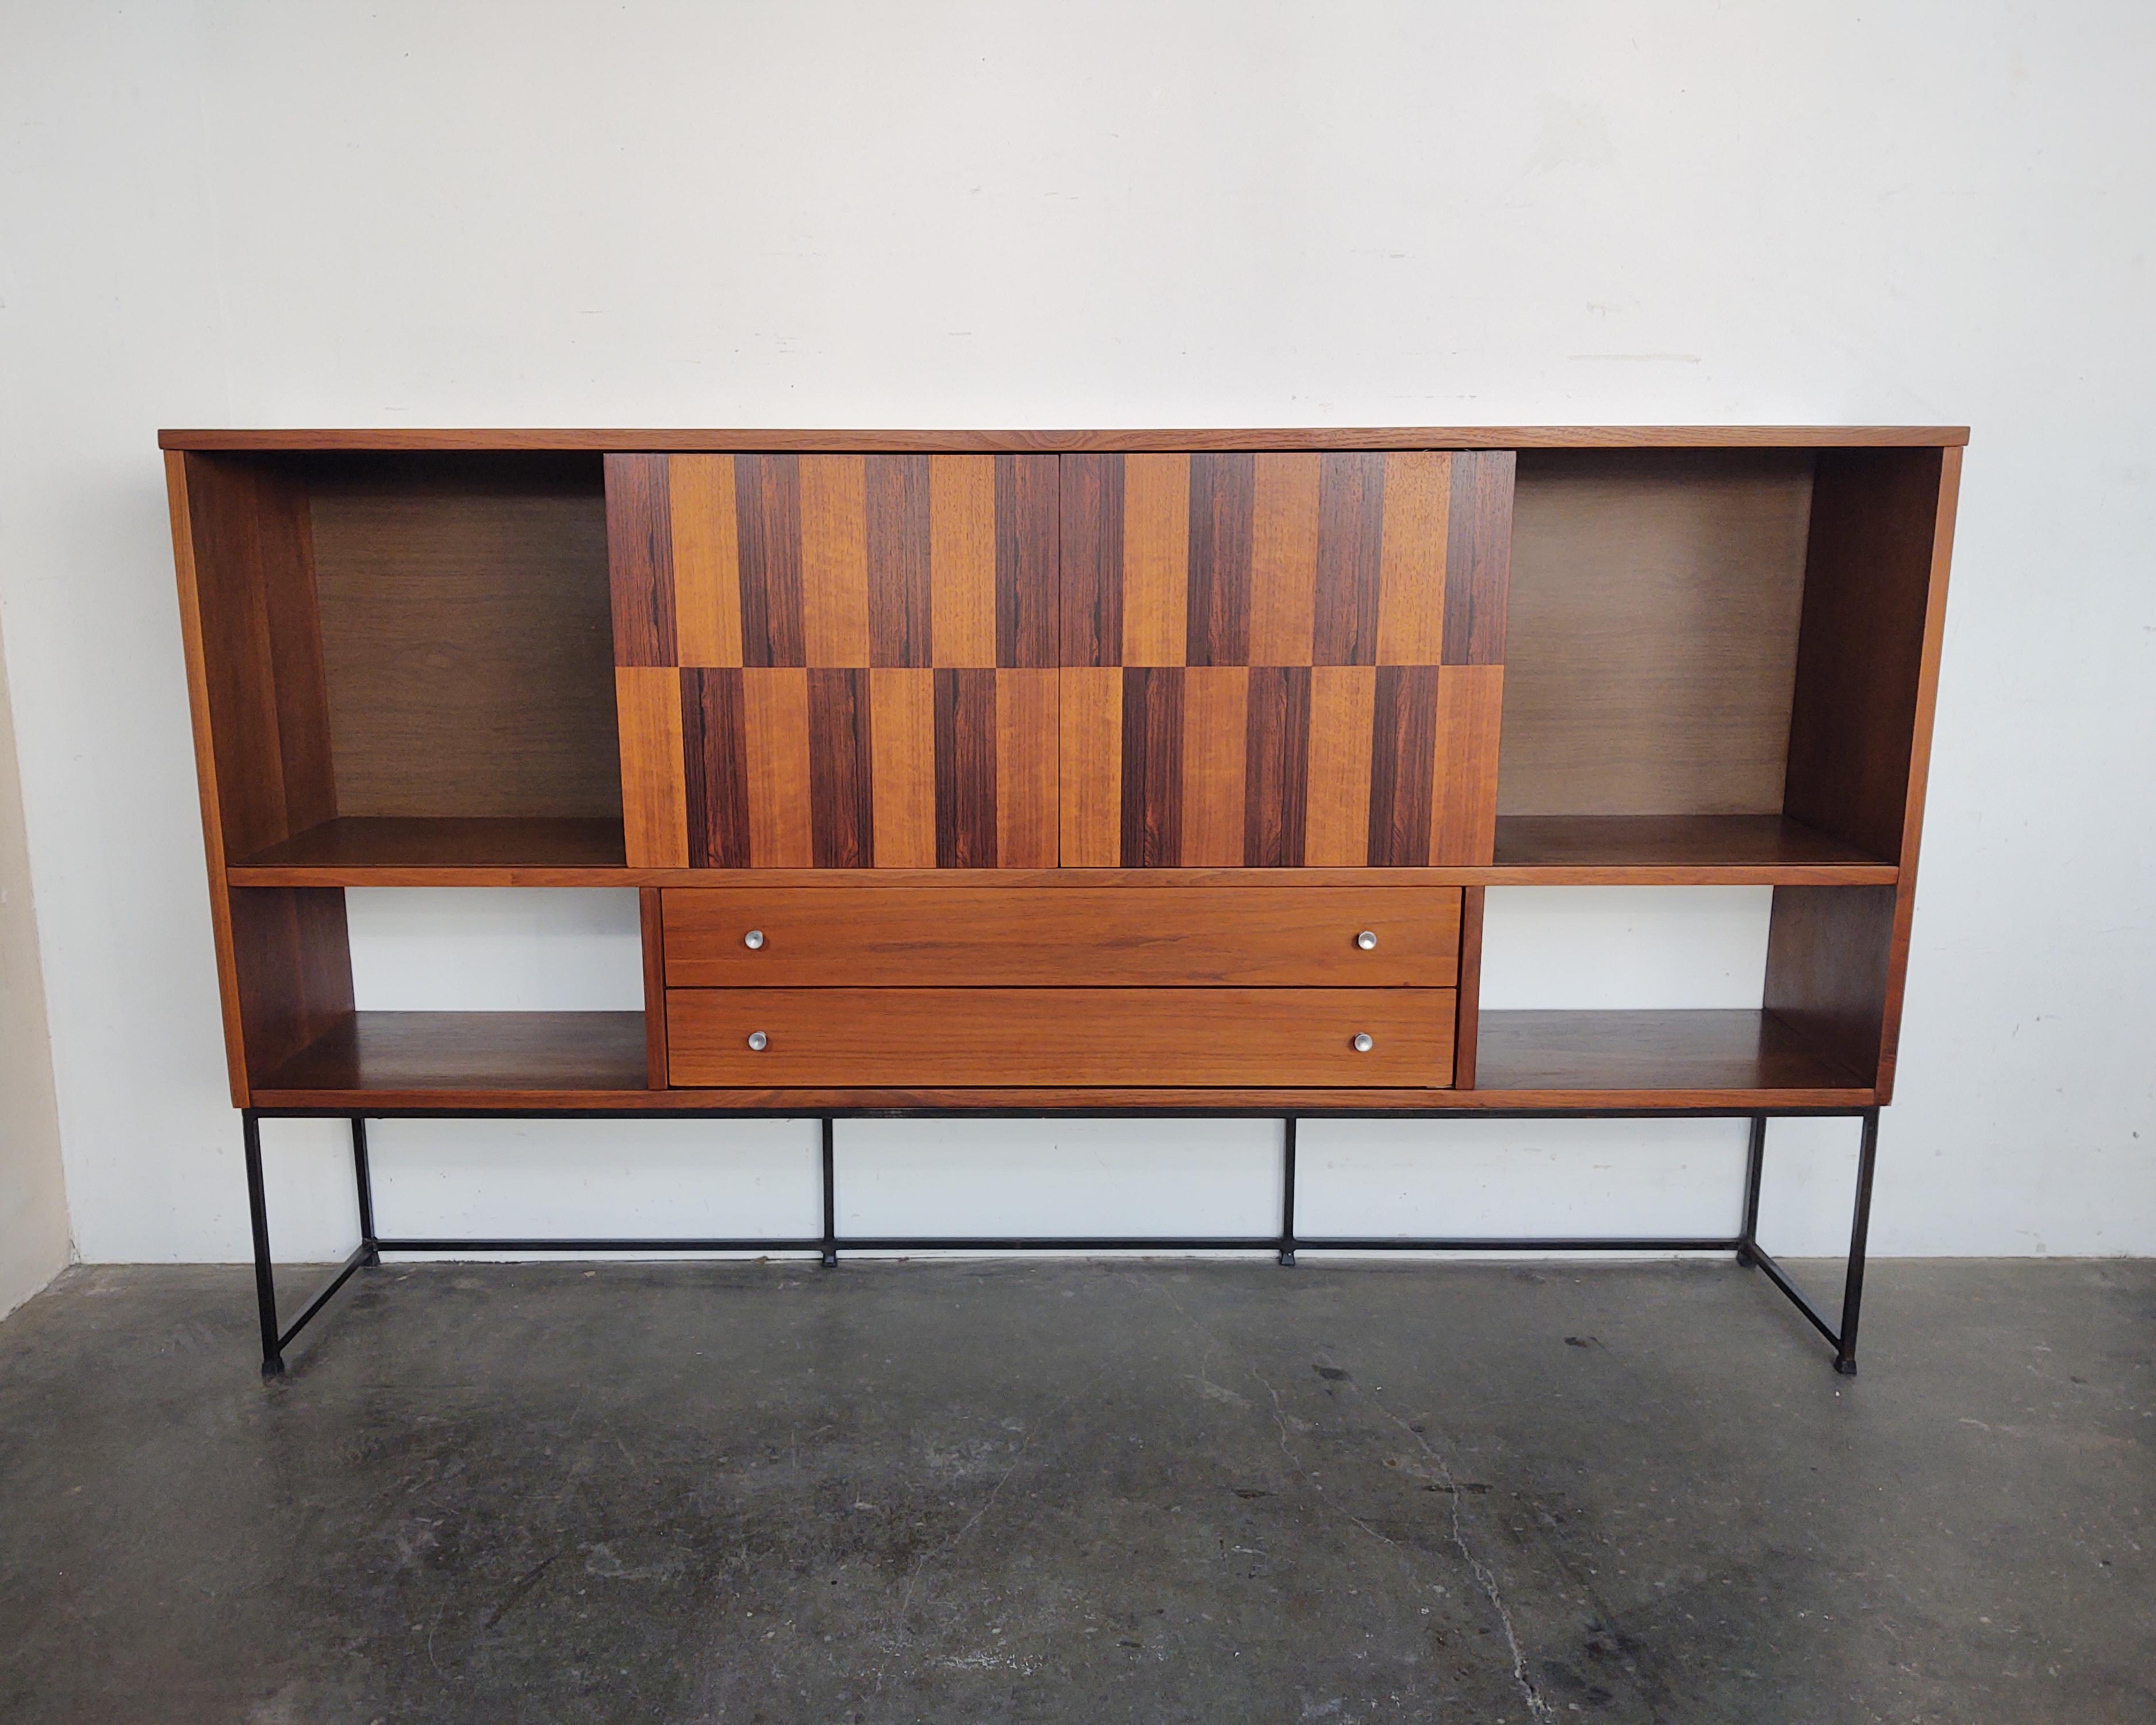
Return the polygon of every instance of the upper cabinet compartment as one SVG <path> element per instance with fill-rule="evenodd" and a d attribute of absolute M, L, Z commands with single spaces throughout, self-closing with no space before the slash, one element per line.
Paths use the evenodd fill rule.
<path fill-rule="evenodd" d="M 179 454 L 173 494 L 196 685 L 224 856 L 230 864 L 377 863 L 620 864 L 620 799 L 608 645 L 606 530 L 598 459 L 580 455 L 254 454 Z"/>
<path fill-rule="evenodd" d="M 1491 855 L 1514 459 L 1509 453 L 1069 454 L 1061 460 L 1062 864 L 1109 867 L 1487 865 Z"/>
<path fill-rule="evenodd" d="M 634 865 L 789 868 L 1054 866 L 1057 860 L 1056 458 L 1049 455 L 622 454 L 605 459 L 629 861 Z"/>

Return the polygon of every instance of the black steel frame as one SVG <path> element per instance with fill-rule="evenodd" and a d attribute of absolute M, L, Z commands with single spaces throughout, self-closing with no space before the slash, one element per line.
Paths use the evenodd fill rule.
<path fill-rule="evenodd" d="M 821 1115 L 821 1234 L 816 1236 L 701 1239 L 382 1237 L 377 1230 L 367 1132 L 367 1118 L 639 1118 L 639 1111 L 485 1110 L 445 1116 L 421 1111 L 242 1110 L 242 1122 L 264 1378 L 284 1374 L 285 1349 L 361 1268 L 379 1265 L 382 1252 L 519 1254 L 554 1252 L 816 1254 L 824 1267 L 836 1266 L 841 1251 L 1250 1251 L 1275 1253 L 1281 1266 L 1294 1266 L 1299 1251 L 1731 1253 L 1740 1265 L 1758 1268 L 1833 1347 L 1835 1371 L 1854 1376 L 1880 1112 L 1873 1107 L 1779 1110 L 1420 1111 L 1407 1115 L 1323 1117 L 1435 1119 L 1744 1118 L 1751 1122 L 1741 1230 L 1731 1237 L 1529 1237 L 1313 1236 L 1297 1234 L 1295 1216 L 1298 1118 L 1281 1115 L 1283 1127 L 1283 1199 L 1279 1233 L 1263 1236 L 840 1236 L 836 1230 L 834 1124 L 837 1118 L 934 1116 L 937 1110 L 875 1111 Z M 1839 1325 L 1832 1323 L 1757 1239 L 1766 1133 L 1770 1117 L 1852 1117 L 1861 1122 L 1854 1211 Z M 290 1325 L 280 1327 L 270 1241 L 259 1123 L 264 1117 L 334 1117 L 349 1119 L 361 1242 Z M 667 1118 L 740 1118 L 739 1111 L 668 1111 Z M 968 1111 L 973 1117 L 1034 1117 L 1015 1111 Z M 1157 1118 L 1169 1111 L 1127 1111 Z"/>

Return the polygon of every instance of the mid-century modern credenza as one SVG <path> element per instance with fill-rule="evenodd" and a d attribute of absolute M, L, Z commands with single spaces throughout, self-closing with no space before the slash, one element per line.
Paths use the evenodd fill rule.
<path fill-rule="evenodd" d="M 244 1118 L 267 1368 L 346 1277 L 388 1250 L 748 1250 L 994 1246 L 1336 1248 L 1595 1247 L 1730 1251 L 1768 1271 L 1852 1368 L 1878 1110 L 1892 1091 L 1963 429 L 1810 427 L 1076 432 L 186 431 L 164 434 L 232 1096 Z M 377 1231 L 365 1147 L 367 1117 L 505 1114 L 801 1115 L 824 1122 L 824 1225 L 794 1240 L 411 1240 Z M 1286 1122 L 1282 1225 L 1263 1239 L 853 1240 L 834 1227 L 830 1122 L 860 1115 L 1127 1113 L 1272 1115 Z M 1727 1239 L 1481 1240 L 1297 1236 L 1292 1211 L 1298 1117 L 1723 1113 L 1753 1122 L 1742 1223 Z M 644 1011 L 414 1014 L 355 1009 L 346 887 L 624 887 L 641 893 Z M 1771 932 L 1756 1009 L 1482 1013 L 1477 981 L 1486 890 L 1563 884 L 1771 886 Z M 1758 1243 L 1758 1177 L 1768 1117 L 1847 1113 L 1862 1123 L 1856 1224 L 1840 1322 L 1820 1312 Z M 362 1244 L 295 1324 L 280 1326 L 271 1276 L 258 1121 L 311 1114 L 352 1121 Z"/>

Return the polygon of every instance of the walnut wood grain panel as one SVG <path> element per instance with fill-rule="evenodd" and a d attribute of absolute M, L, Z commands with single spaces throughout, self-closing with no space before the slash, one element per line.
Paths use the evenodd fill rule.
<path fill-rule="evenodd" d="M 1182 783 L 1183 803 L 1177 863 L 1180 865 L 1235 865 L 1245 861 L 1249 669 L 1239 665 L 1192 666 L 1181 672 L 1183 707 Z"/>
<path fill-rule="evenodd" d="M 1321 456 L 1313 634 L 1314 663 L 1327 665 L 1376 664 L 1386 461 L 1383 455 L 1359 451 Z"/>
<path fill-rule="evenodd" d="M 624 666 L 615 670 L 624 834 L 627 863 L 632 866 L 686 866 L 690 860 L 684 757 L 682 672 L 662 667 Z"/>
<path fill-rule="evenodd" d="M 735 667 L 743 664 L 735 465 L 730 456 L 685 455 L 666 458 L 668 531 L 676 657 L 681 666 Z"/>
<path fill-rule="evenodd" d="M 1772 884 L 1778 874 L 1797 884 L 1893 884 L 1896 867 L 1830 835 L 1779 814 L 1708 816 L 1505 816 L 1497 822 L 1494 860 L 1499 866 L 1524 870 L 1654 869 L 1681 868 L 1743 873 L 1752 884 Z"/>
<path fill-rule="evenodd" d="M 234 862 L 234 869 L 316 868 L 332 871 L 413 867 L 449 870 L 499 870 L 526 867 L 619 871 L 626 866 L 622 823 L 615 819 L 571 818 L 504 819 L 338 817 Z M 367 884 L 361 880 L 233 884 L 331 885 Z"/>
<path fill-rule="evenodd" d="M 937 862 L 934 672 L 927 668 L 879 666 L 870 670 L 875 860 L 880 869 L 933 869 Z"/>
<path fill-rule="evenodd" d="M 736 456 L 735 480 L 743 664 L 752 668 L 801 667 L 806 665 L 802 560 L 801 460 L 798 455 L 773 454 Z"/>
<path fill-rule="evenodd" d="M 814 845 L 810 783 L 808 688 L 806 669 L 746 669 L 742 674 L 747 768 L 747 801 L 752 863 L 757 867 L 798 869 L 814 866 Z"/>
<path fill-rule="evenodd" d="M 1055 867 L 1060 855 L 1060 674 L 1054 669 L 1009 668 L 995 671 L 996 764 L 995 773 L 996 864 L 1000 868 Z"/>
<path fill-rule="evenodd" d="M 320 1036 L 353 1009 L 353 992 L 344 895 L 336 888 L 236 889 L 228 894 L 234 982 L 249 1089 L 259 1085 L 291 1056 Z"/>
<path fill-rule="evenodd" d="M 801 561 L 803 663 L 813 667 L 865 667 L 870 664 L 870 595 L 865 457 L 808 456 L 800 462 Z"/>
<path fill-rule="evenodd" d="M 657 889 L 643 889 L 639 893 L 639 918 L 644 987 L 644 1026 L 646 1041 L 647 1088 L 653 1090 L 665 1089 L 668 1066 L 665 1003 L 665 982 L 663 894 Z"/>
<path fill-rule="evenodd" d="M 1183 670 L 1179 665 L 1127 668 L 1122 674 L 1121 765 L 1121 861 L 1126 868 L 1174 867 L 1180 863 L 1183 802 Z"/>
<path fill-rule="evenodd" d="M 932 640 L 931 495 L 932 465 L 929 456 L 878 457 L 865 466 L 865 554 L 869 594 L 870 662 L 873 666 L 925 669 L 933 663 Z"/>
<path fill-rule="evenodd" d="M 934 674 L 937 838 L 939 867 L 993 869 L 997 864 L 998 726 L 997 675 L 993 669 L 938 669 Z"/>
<path fill-rule="evenodd" d="M 1185 662 L 1194 667 L 1244 666 L 1249 664 L 1256 456 L 1245 454 L 1201 453 L 1188 459 L 1188 548 L 1186 562 Z"/>
<path fill-rule="evenodd" d="M 1113 868 L 1120 864 L 1122 854 L 1123 675 L 1120 670 L 1070 668 L 1060 672 L 1060 862 L 1064 867 Z"/>
<path fill-rule="evenodd" d="M 1529 814 L 1760 814 L 1781 810 L 1810 493 L 1810 455 L 1756 452 L 1666 455 L 1567 454 L 1522 459 L 1515 493 L 1507 636 L 1500 813 Z"/>
<path fill-rule="evenodd" d="M 1059 461 L 1053 457 L 1003 454 L 994 458 L 996 665 L 1004 667 L 1051 670 L 1059 665 Z"/>
<path fill-rule="evenodd" d="M 1375 866 L 1418 867 L 1429 863 L 1432 820 L 1432 797 L 1436 768 L 1438 666 L 1379 665 L 1374 675 L 1368 850 L 1369 861 Z"/>
<path fill-rule="evenodd" d="M 1383 465 L 1377 649 L 1379 664 L 1434 665 L 1441 658 L 1446 634 L 1448 521 L 1453 459 L 1450 454 L 1425 453 L 1387 456 Z"/>
<path fill-rule="evenodd" d="M 1129 429 L 163 429 L 157 435 L 161 449 L 409 451 L 687 451 L 999 452 L 1389 449 L 1691 449 L 1939 446 L 1967 444 L 1967 426 L 1658 425 L 1326 428 L 1197 428 Z"/>
<path fill-rule="evenodd" d="M 1305 665 L 1253 666 L 1247 675 L 1242 863 L 1252 867 L 1296 867 L 1304 861 L 1308 816 L 1312 668 Z"/>
<path fill-rule="evenodd" d="M 1124 461 L 1117 456 L 1077 455 L 1060 458 L 1060 652 L 1065 667 L 1097 668 L 1121 665 L 1123 643 Z"/>
<path fill-rule="evenodd" d="M 808 768 L 813 858 L 818 868 L 864 868 L 874 865 L 870 675 L 866 667 L 817 666 L 807 671 L 808 734 Z"/>
<path fill-rule="evenodd" d="M 677 742 L 682 776 L 679 789 L 685 803 L 688 866 L 747 868 L 754 856 L 749 814 L 750 778 L 745 670 L 733 666 L 687 667 L 679 671 L 680 715 L 679 738 L 639 733 L 638 755 Z M 639 808 L 663 816 L 662 798 L 675 792 L 654 772 L 649 785 L 639 783 L 635 797 Z M 624 726 L 625 788 L 629 776 L 629 730 Z"/>
<path fill-rule="evenodd" d="M 267 1105 L 302 1108 L 377 1099 L 384 1105 L 438 1108 L 564 1107 L 639 1108 L 660 1101 L 648 1087 L 649 1045 L 642 1012 L 346 1012 L 263 1080 L 257 1097 Z"/>
<path fill-rule="evenodd" d="M 186 554 L 180 565 L 183 608 L 202 698 L 196 708 L 198 750 L 213 767 L 220 837 L 228 854 L 245 855 L 328 819 L 338 811 L 308 496 L 296 480 L 281 470 L 239 460 L 197 456 L 171 477 L 184 491 Z"/>
<path fill-rule="evenodd" d="M 1773 893 L 1763 1006 L 1863 1081 L 1877 1086 L 1887 1051 L 1885 1045 L 1886 1017 L 1896 923 L 1895 887 L 1777 886 Z"/>
<path fill-rule="evenodd" d="M 1770 1013 L 1744 1010 L 1679 1010 L 1672 1011 L 1484 1011 L 1480 1018 L 1476 1081 L 1478 1093 L 1514 1092 L 1537 1096 L 1578 1091 L 1617 1096 L 1637 1106 L 1718 1106 L 1734 1097 L 1758 1096 L 1768 1106 L 1777 1092 L 1870 1096 L 1869 1085 L 1795 1029 Z"/>
<path fill-rule="evenodd" d="M 670 1074 L 674 1085 L 788 1084 L 1142 1084 L 1445 1086 L 1450 1083 L 1454 1000 L 1448 989 L 848 988 L 669 989 Z M 1352 1046 L 1358 1032 L 1374 1040 L 1368 1053 Z M 767 1045 L 752 1050 L 747 1038 L 760 1030 Z"/>
<path fill-rule="evenodd" d="M 307 470 L 337 813 L 347 815 L 484 817 L 605 816 L 620 811 L 606 504 L 598 462 L 439 457 L 429 461 L 346 461 Z"/>
<path fill-rule="evenodd" d="M 1504 666 L 1494 664 L 1447 664 L 1435 672 L 1435 782 L 1430 799 L 1431 833 L 1427 860 L 1433 865 L 1479 865 L 1491 862 L 1495 844 Z"/>
<path fill-rule="evenodd" d="M 1174 666 L 1185 663 L 1188 608 L 1190 461 L 1187 454 L 1147 454 L 1122 459 L 1122 663 L 1127 666 Z"/>
<path fill-rule="evenodd" d="M 997 661 L 997 555 L 995 457 L 962 456 L 932 462 L 930 485 L 932 664 L 945 668 L 994 666 Z"/>
<path fill-rule="evenodd" d="M 1303 666 L 1313 663 L 1322 459 L 1315 454 L 1272 454 L 1257 463 L 1255 478 L 1250 652 L 1253 665 Z"/>
<path fill-rule="evenodd" d="M 1516 480 L 1516 456 L 1507 451 L 1459 454 L 1450 461 L 1445 536 L 1443 662 L 1448 665 L 1491 665 L 1504 663 Z"/>
<path fill-rule="evenodd" d="M 1141 986 L 1150 987 L 1454 987 L 1459 966 L 1462 896 L 1457 889 L 1287 889 L 1190 893 L 1172 888 L 1033 891 L 978 886 L 954 891 L 871 888 L 840 896 L 803 889 L 665 892 L 665 973 L 672 987 Z M 1368 952 L 1355 943 L 1363 931 L 1377 937 Z M 761 947 L 744 944 L 752 928 L 764 935 Z"/>
<path fill-rule="evenodd" d="M 1351 866 L 1368 864 L 1376 671 L 1371 667 L 1318 665 L 1311 672 L 1311 713 L 1308 756 L 1308 810 L 1304 854 L 1306 864 L 1317 866 Z"/>
<path fill-rule="evenodd" d="M 1455 1088 L 1471 1091 L 1477 1086 L 1481 968 L 1486 890 L 1478 886 L 1463 889 L 1460 922 L 1455 1054 Z"/>
<path fill-rule="evenodd" d="M 668 458 L 662 454 L 608 454 L 603 464 L 614 665 L 618 666 L 665 666 L 678 663 Z"/>

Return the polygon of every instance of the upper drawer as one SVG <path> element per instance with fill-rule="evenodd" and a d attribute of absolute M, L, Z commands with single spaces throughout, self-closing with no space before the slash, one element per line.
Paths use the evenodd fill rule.
<path fill-rule="evenodd" d="M 1451 987 L 1457 979 L 1461 893 L 1445 887 L 875 888 L 669 889 L 662 893 L 665 981 L 669 987 L 1024 987 L 1035 986 Z"/>

